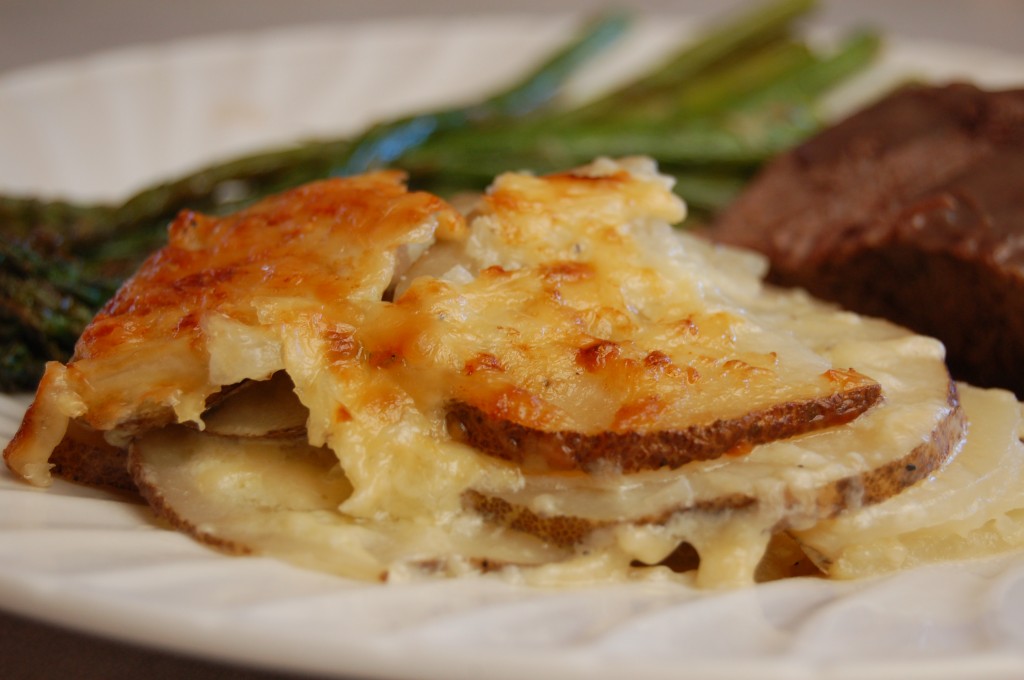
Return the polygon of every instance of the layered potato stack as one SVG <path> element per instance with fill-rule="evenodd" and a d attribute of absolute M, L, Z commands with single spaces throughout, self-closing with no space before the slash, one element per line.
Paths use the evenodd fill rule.
<path fill-rule="evenodd" d="M 762 283 L 766 261 L 752 253 L 707 243 L 676 228 L 686 209 L 649 159 L 631 157 L 548 176 L 505 173 L 464 212 L 435 196 L 406 190 L 401 174 L 384 172 L 305 185 L 222 219 L 185 212 L 171 225 L 169 244 L 151 257 L 87 328 L 69 364 L 50 364 L 6 458 L 9 467 L 33 484 L 47 485 L 52 475 L 140 493 L 157 513 L 205 543 L 230 552 L 266 554 L 349 577 L 375 580 L 491 572 L 535 583 L 556 584 L 644 578 L 678 578 L 709 588 L 812 572 L 845 577 L 1012 548 L 1022 543 L 1021 407 L 1008 392 L 978 390 L 951 382 L 940 342 Z"/>

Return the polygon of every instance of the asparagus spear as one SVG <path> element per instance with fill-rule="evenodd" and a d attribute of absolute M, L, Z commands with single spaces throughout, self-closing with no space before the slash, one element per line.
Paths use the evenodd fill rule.
<path fill-rule="evenodd" d="M 0 288 L 5 294 L 0 300 L 0 389 L 8 391 L 29 386 L 38 379 L 45 360 L 65 358 L 79 335 L 100 305 L 114 293 L 116 286 L 110 280 L 96 280 L 84 275 L 77 263 L 58 256 L 44 257 L 32 249 L 0 239 Z"/>
<path fill-rule="evenodd" d="M 580 37 L 551 56 L 532 73 L 508 89 L 468 107 L 459 107 L 407 117 L 374 126 L 356 142 L 348 156 L 331 171 L 335 175 L 352 175 L 393 163 L 409 150 L 415 148 L 436 134 L 486 122 L 525 116 L 541 109 L 552 100 L 566 80 L 588 59 L 622 34 L 628 24 L 626 14 L 616 13 L 602 18 L 584 29 Z"/>
<path fill-rule="evenodd" d="M 398 163 L 415 174 L 459 171 L 465 177 L 478 176 L 482 181 L 507 168 L 526 168 L 543 171 L 577 165 L 599 155 L 620 156 L 638 154 L 654 156 L 667 165 L 688 167 L 729 166 L 748 170 L 806 137 L 821 125 L 811 105 L 820 94 L 870 61 L 879 46 L 877 35 L 866 33 L 854 36 L 830 55 L 786 59 L 783 63 L 747 62 L 731 74 L 743 87 L 748 83 L 743 76 L 773 68 L 779 72 L 776 79 L 753 89 L 730 93 L 723 83 L 736 87 L 731 81 L 715 81 L 712 86 L 697 87 L 681 97 L 682 103 L 672 115 L 672 126 L 642 118 L 595 122 L 577 121 L 572 124 L 505 127 L 483 131 L 464 130 L 410 151 Z M 707 103 L 717 99 L 717 105 L 710 110 Z"/>
<path fill-rule="evenodd" d="M 571 113 L 568 117 L 577 118 L 600 116 L 617 116 L 622 110 L 623 103 L 628 103 L 631 110 L 642 108 L 665 93 L 687 86 L 694 78 L 736 58 L 741 58 L 755 49 L 786 34 L 795 20 L 811 11 L 816 6 L 816 0 L 781 0 L 763 5 L 710 28 L 696 40 L 670 55 L 658 66 L 647 74 Z"/>

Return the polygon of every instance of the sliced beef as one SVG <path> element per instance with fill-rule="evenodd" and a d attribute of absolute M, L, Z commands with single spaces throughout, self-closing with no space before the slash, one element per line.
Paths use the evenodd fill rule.
<path fill-rule="evenodd" d="M 1007 387 L 1024 399 L 1024 90 L 986 92 L 966 83 L 939 87 L 916 86 L 900 90 L 773 161 L 710 230 L 712 238 L 765 252 L 772 261 L 771 279 L 778 284 L 801 287 L 858 312 L 886 317 L 922 333 L 940 338 L 947 346 L 949 365 L 955 377 L 980 385 Z"/>

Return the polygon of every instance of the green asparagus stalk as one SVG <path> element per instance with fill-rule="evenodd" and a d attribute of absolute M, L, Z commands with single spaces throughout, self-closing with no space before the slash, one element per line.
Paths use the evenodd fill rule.
<path fill-rule="evenodd" d="M 790 29 L 794 20 L 805 15 L 815 7 L 817 0 L 782 0 L 762 6 L 712 27 L 695 41 L 682 47 L 649 73 L 573 112 L 570 117 L 575 118 L 615 115 L 622 110 L 622 104 L 627 101 L 632 109 L 643 107 L 645 101 L 689 84 L 694 78 L 732 59 L 739 57 L 786 34 Z"/>
<path fill-rule="evenodd" d="M 658 120 L 667 124 L 680 120 L 719 115 L 723 112 L 734 110 L 757 93 L 766 89 L 815 63 L 820 57 L 804 43 L 782 40 L 767 45 L 742 60 L 735 60 L 723 69 L 717 69 L 712 73 L 695 79 L 687 86 L 678 88 L 663 98 Z"/>
<path fill-rule="evenodd" d="M 92 279 L 84 275 L 77 263 L 54 254 L 46 258 L 30 248 L 0 239 L 0 288 L 4 293 L 0 301 L 0 387 L 6 391 L 27 387 L 39 379 L 45 360 L 65 358 L 83 329 L 100 305 L 114 293 L 116 287 L 113 281 Z"/>
<path fill-rule="evenodd" d="M 817 120 L 805 107 L 795 107 L 791 110 L 765 109 L 748 116 L 730 116 L 728 120 L 697 119 L 669 128 L 641 124 L 621 125 L 592 125 L 543 133 L 524 140 L 516 134 L 485 137 L 470 137 L 417 149 L 403 159 L 401 165 L 415 173 L 461 170 L 466 174 L 476 173 L 485 178 L 507 169 L 529 169 L 541 172 L 578 165 L 597 156 L 649 155 L 667 163 L 691 165 L 721 165 L 746 166 L 758 163 L 804 138 L 817 127 Z"/>
<path fill-rule="evenodd" d="M 650 155 L 674 167 L 722 167 L 751 168 L 805 138 L 821 125 L 812 104 L 819 95 L 870 61 L 880 45 L 876 35 L 864 32 L 845 42 L 833 53 L 823 57 L 776 52 L 770 53 L 770 61 L 745 62 L 730 73 L 731 78 L 681 93 L 676 98 L 682 102 L 674 112 L 672 125 L 641 118 L 594 122 L 576 121 L 573 125 L 513 127 L 508 126 L 485 133 L 464 130 L 410 151 L 399 162 L 414 175 L 458 171 L 466 178 L 475 174 L 482 180 L 511 167 L 544 171 L 576 165 L 598 156 Z M 772 68 L 778 77 L 761 85 L 751 85 L 746 77 Z"/>
<path fill-rule="evenodd" d="M 551 56 L 532 73 L 511 87 L 474 105 L 447 109 L 408 117 L 374 126 L 357 141 L 345 159 L 332 170 L 333 175 L 352 175 L 393 163 L 409 150 L 417 147 L 435 135 L 451 130 L 466 128 L 471 125 L 526 116 L 550 103 L 566 81 L 584 63 L 620 36 L 628 25 L 627 15 L 617 13 L 606 16 L 586 27 L 578 38 Z"/>
<path fill-rule="evenodd" d="M 860 31 L 847 38 L 832 54 L 808 61 L 803 67 L 782 75 L 763 87 L 754 89 L 735 103 L 736 108 L 752 108 L 789 102 L 801 102 L 811 107 L 820 97 L 851 76 L 861 71 L 874 61 L 881 48 L 881 38 L 875 31 Z"/>

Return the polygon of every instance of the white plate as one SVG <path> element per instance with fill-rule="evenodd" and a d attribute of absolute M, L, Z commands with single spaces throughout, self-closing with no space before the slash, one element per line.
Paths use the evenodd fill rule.
<path fill-rule="evenodd" d="M 1024 677 L 1024 556 L 937 566 L 864 582 L 789 581 L 728 593 L 694 592 L 673 584 L 637 584 L 553 592 L 476 579 L 383 587 L 353 583 L 260 559 L 223 557 L 155 524 L 144 508 L 95 491 L 59 483 L 45 492 L 18 483 L 5 470 L 0 476 L 0 607 L 58 623 L 185 653 L 267 667 L 342 676 L 394 678 L 678 678 L 971 678 Z M 0 76 L 0 190 L 110 199 L 217 157 L 304 137 L 347 133 L 381 117 L 479 95 L 515 76 L 567 33 L 572 20 L 506 19 L 436 23 L 407 21 L 214 38 L 159 48 L 142 48 Z M 1024 70 L 1024 59 L 944 46 L 896 43 L 878 68 L 833 101 L 838 107 L 911 73 L 940 78 L 970 77 L 990 85 L 1010 85 Z M 654 21 L 640 25 L 629 42 L 583 77 L 576 92 L 585 92 L 634 69 L 680 38 L 679 23 Z M 27 401 L 0 397 L 0 441 L 11 437 Z"/>

